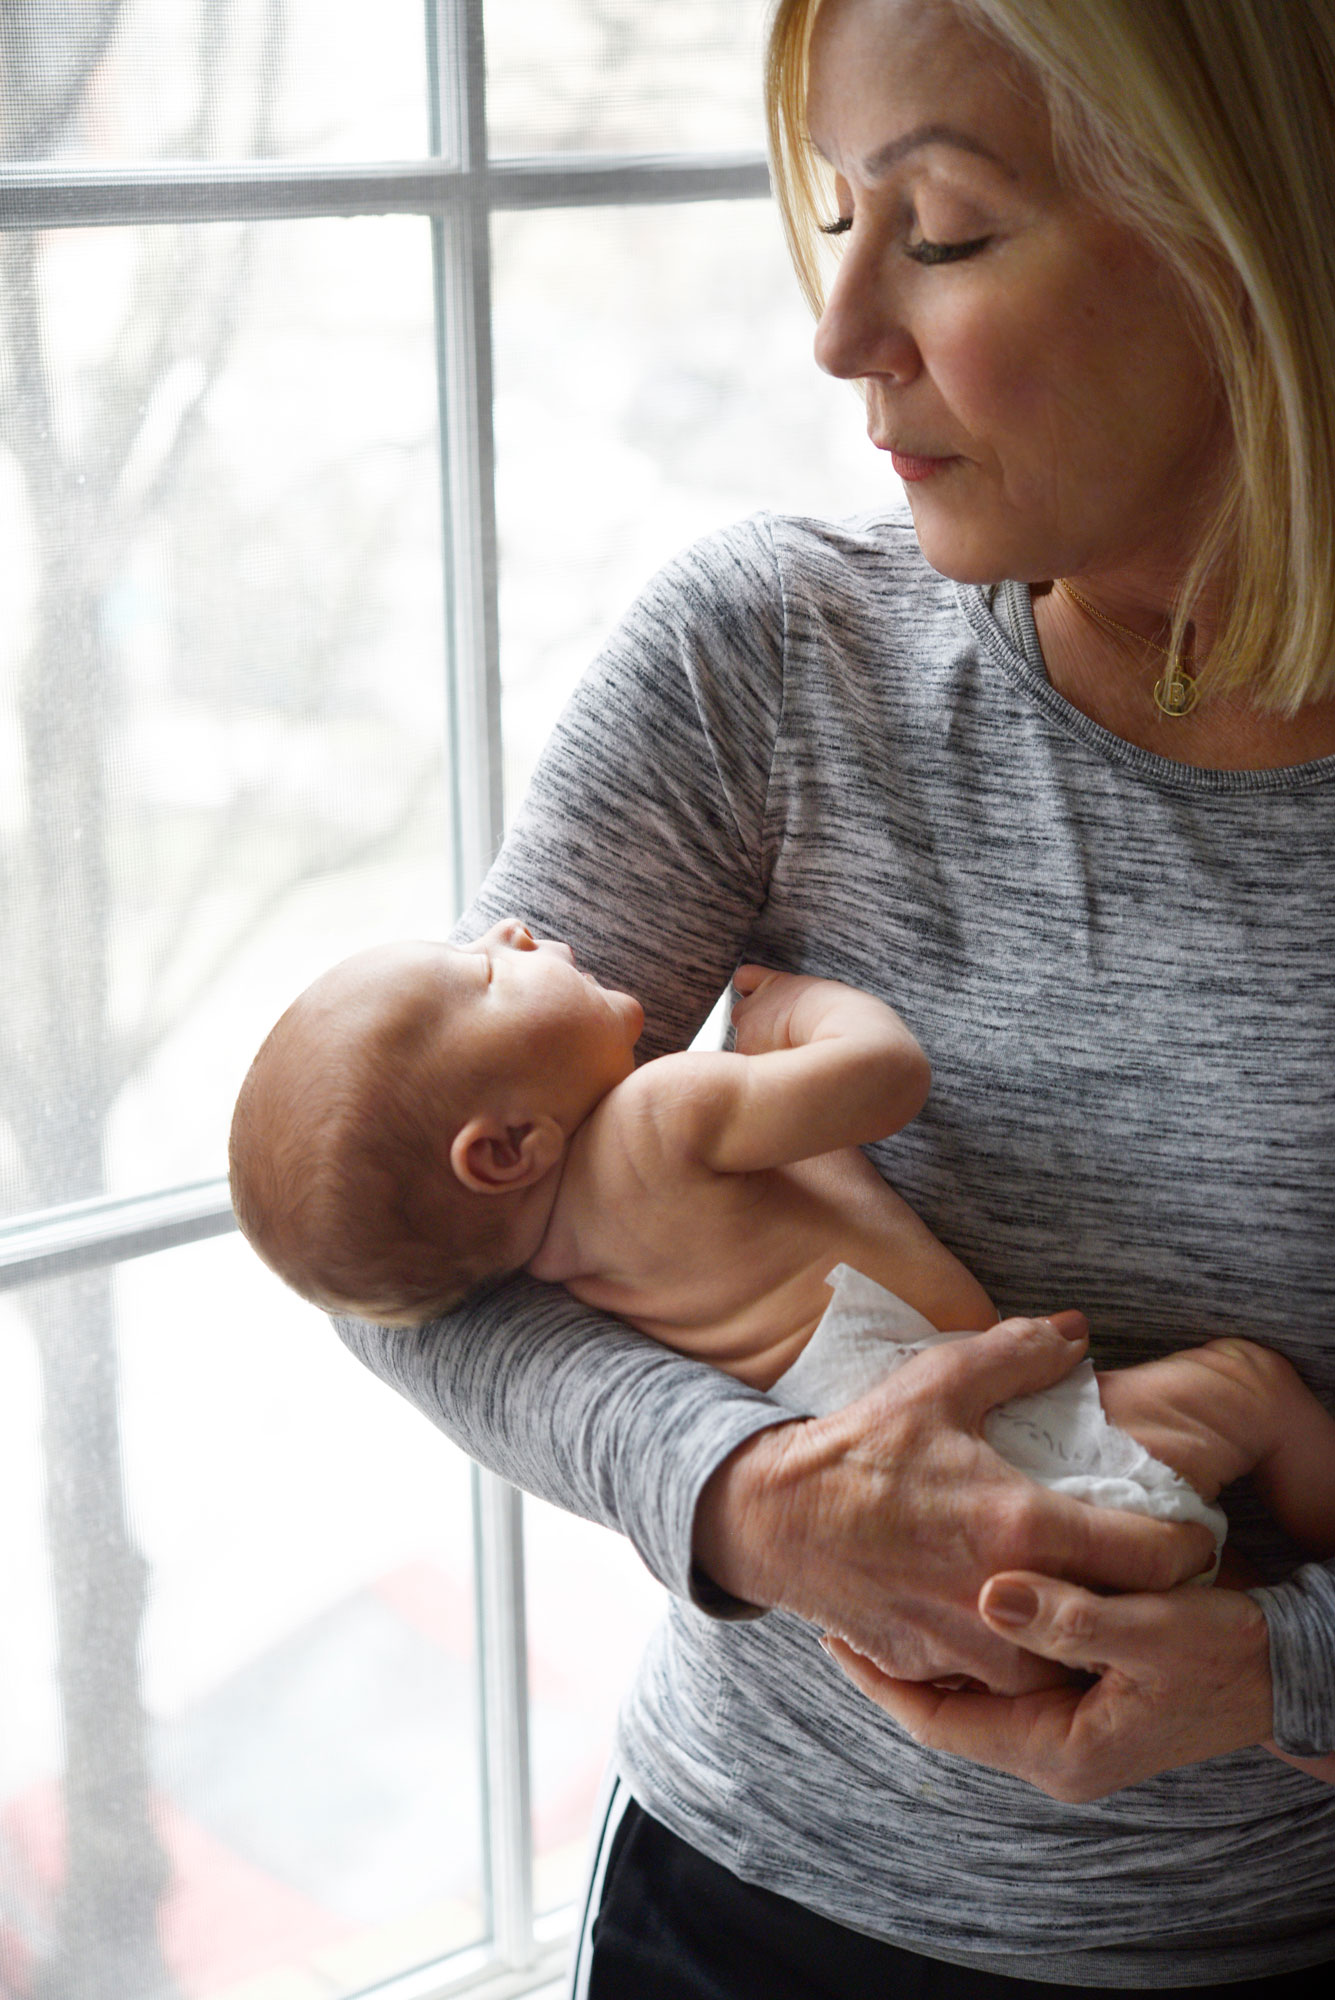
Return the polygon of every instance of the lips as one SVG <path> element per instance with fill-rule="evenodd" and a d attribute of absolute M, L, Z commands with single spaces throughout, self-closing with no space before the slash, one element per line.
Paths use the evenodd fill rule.
<path fill-rule="evenodd" d="M 925 479 L 953 461 L 948 457 L 937 457 L 906 453 L 891 447 L 889 451 L 892 465 L 897 475 L 905 481 L 914 482 Z"/>

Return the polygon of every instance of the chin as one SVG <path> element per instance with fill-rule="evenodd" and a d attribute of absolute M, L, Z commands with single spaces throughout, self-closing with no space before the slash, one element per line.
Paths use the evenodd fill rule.
<path fill-rule="evenodd" d="M 925 560 L 940 574 L 958 583 L 989 586 L 1007 580 L 1042 583 L 1061 571 L 1013 534 L 995 525 L 932 516 L 925 507 L 914 515 L 914 528 Z"/>
<path fill-rule="evenodd" d="M 1001 554 L 974 539 L 947 534 L 926 534 L 916 523 L 920 548 L 926 560 L 941 575 L 959 583 L 991 585 L 1013 577 L 1016 573 Z"/>

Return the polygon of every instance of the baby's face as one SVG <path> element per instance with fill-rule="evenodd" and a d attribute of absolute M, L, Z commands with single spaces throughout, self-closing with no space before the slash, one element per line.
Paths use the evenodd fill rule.
<path fill-rule="evenodd" d="M 334 1032 L 352 1049 L 373 1050 L 373 1060 L 420 1061 L 424 1076 L 439 1075 L 436 1052 L 442 1050 L 449 1075 L 474 1079 L 487 1108 L 524 1107 L 526 1116 L 545 1110 L 571 1131 L 634 1066 L 633 1048 L 643 1028 L 643 1009 L 633 996 L 604 987 L 577 968 L 568 945 L 534 939 L 522 921 L 507 918 L 467 947 L 413 940 L 372 949 L 338 966 L 311 990 L 310 1031 L 316 1037 Z"/>
<path fill-rule="evenodd" d="M 550 1090 L 572 1094 L 583 1106 L 580 1117 L 634 1068 L 633 1049 L 644 1027 L 644 1010 L 634 996 L 603 986 L 576 966 L 570 946 L 554 940 L 536 940 L 520 919 L 506 918 L 468 947 L 440 947 L 448 955 L 443 968 L 452 990 L 451 1036 L 464 1036 L 470 1054 L 492 1073 L 541 1082 Z"/>
<path fill-rule="evenodd" d="M 535 939 L 519 919 L 506 919 L 466 947 L 415 939 L 373 948 L 340 963 L 307 990 L 299 1021 L 289 1030 L 293 1061 L 375 1066 L 384 1061 L 419 1069 L 424 1091 L 436 1088 L 442 1076 L 455 1078 L 474 1103 L 453 1099 L 460 1116 L 485 1109 L 528 1117 L 546 1111 L 571 1133 L 607 1092 L 631 1073 L 644 1018 L 639 1001 L 607 987 L 577 969 L 568 945 Z"/>

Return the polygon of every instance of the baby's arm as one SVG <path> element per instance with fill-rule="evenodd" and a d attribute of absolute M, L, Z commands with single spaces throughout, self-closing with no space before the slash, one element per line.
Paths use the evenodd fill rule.
<path fill-rule="evenodd" d="M 837 982 L 783 973 L 747 965 L 733 976 L 742 997 L 733 1010 L 737 1054 L 713 1057 L 699 1074 L 703 1087 L 697 1098 L 694 1140 L 700 1158 L 715 1171 L 729 1173 L 757 1171 L 884 1138 L 910 1121 L 922 1109 L 930 1084 L 930 1066 L 918 1042 L 895 1011 L 870 995 Z"/>

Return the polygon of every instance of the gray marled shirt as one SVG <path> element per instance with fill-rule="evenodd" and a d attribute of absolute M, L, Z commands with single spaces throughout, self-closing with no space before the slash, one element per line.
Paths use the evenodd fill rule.
<path fill-rule="evenodd" d="M 1171 764 L 1108 735 L 1047 685 L 1024 589 L 960 588 L 931 571 L 899 519 L 829 523 L 763 516 L 710 538 L 667 567 L 634 608 L 564 715 L 466 933 L 514 911 L 646 1002 L 650 1055 L 689 1041 L 740 959 L 834 977 L 879 993 L 904 1014 L 933 1060 L 933 1093 L 923 1115 L 873 1157 L 1007 1314 L 1071 1303 L 1088 1311 L 1101 1365 L 1126 1363 L 1228 1332 L 1273 1344 L 1335 1405 L 1335 758 L 1283 771 L 1219 774 Z M 1174 1771 L 1087 1806 L 1059 1805 L 1011 1778 L 918 1748 L 847 1682 L 793 1616 L 723 1623 L 689 1602 L 690 1521 L 703 1480 L 741 1439 L 782 1415 L 763 1396 L 582 1310 L 563 1291 L 520 1280 L 465 1317 L 413 1334 L 342 1323 L 353 1349 L 477 1457 L 533 1491 L 626 1532 L 677 1598 L 624 1705 L 617 1755 L 634 1793 L 662 1822 L 738 1873 L 861 1930 L 943 1958 L 1047 1980 L 1156 1987 L 1237 1979 L 1335 1957 L 1335 1792 L 1257 1750 Z M 1234 1537 L 1266 1573 L 1280 1738 L 1313 1753 L 1335 1748 L 1335 1568 L 1297 1561 L 1245 1491 L 1232 1492 Z"/>

